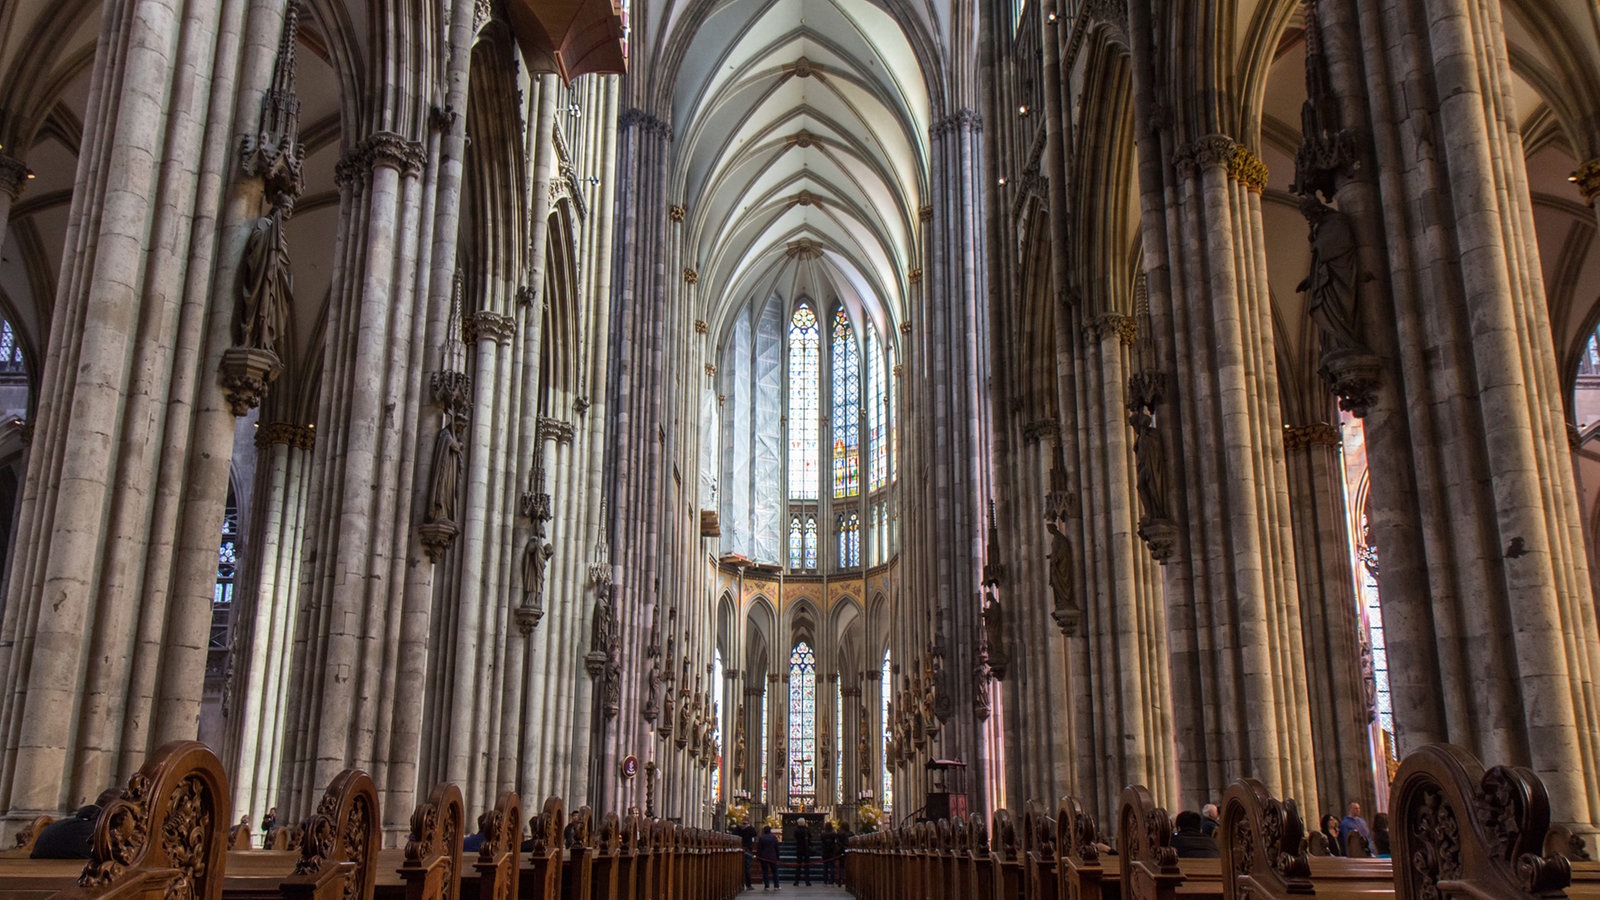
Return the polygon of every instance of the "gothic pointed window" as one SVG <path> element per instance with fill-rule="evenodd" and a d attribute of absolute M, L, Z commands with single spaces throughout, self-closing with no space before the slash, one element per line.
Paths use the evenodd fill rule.
<path fill-rule="evenodd" d="M 860 352 L 843 305 L 836 307 L 832 325 L 832 367 L 833 495 L 835 499 L 857 496 L 860 490 L 860 461 L 861 457 L 860 434 L 861 374 Z"/>
<path fill-rule="evenodd" d="M 881 807 L 886 813 L 892 810 L 894 800 L 892 776 L 889 763 L 888 749 L 891 735 L 890 702 L 892 679 L 892 672 L 890 652 L 885 650 L 880 675 L 881 712 L 882 739 L 881 768 L 882 800 Z"/>
<path fill-rule="evenodd" d="M 724 667 L 720 649 L 714 649 L 711 689 L 712 697 L 712 725 L 717 756 L 711 770 L 710 798 L 714 802 L 720 802 L 722 798 L 722 786 L 723 741 L 721 712 L 723 707 L 724 681 Z"/>
<path fill-rule="evenodd" d="M 793 312 L 789 332 L 789 398 L 787 422 L 789 431 L 789 494 L 792 499 L 816 499 L 818 495 L 819 461 L 821 343 L 817 317 L 811 305 L 803 302 Z"/>
<path fill-rule="evenodd" d="M 839 551 L 839 566 L 844 567 L 855 567 L 861 564 L 860 520 L 859 513 L 852 512 L 839 517 L 838 535 Z"/>
<path fill-rule="evenodd" d="M 869 340 L 867 352 L 868 430 L 870 460 L 869 473 L 869 490 L 877 490 L 885 485 L 888 479 L 888 452 L 886 426 L 887 408 L 886 366 L 881 345 L 875 333 L 869 328 Z"/>
<path fill-rule="evenodd" d="M 816 659 L 814 651 L 804 640 L 795 645 L 790 658 L 789 769 L 790 776 L 789 793 L 791 801 L 811 802 L 815 800 L 816 782 L 815 764 L 817 751 L 816 736 Z"/>
<path fill-rule="evenodd" d="M 801 522 L 798 516 L 791 518 L 789 529 L 789 565 L 791 569 L 798 569 L 802 567 L 804 561 Z"/>
<path fill-rule="evenodd" d="M 769 787 L 769 715 L 769 702 L 770 690 L 763 685 L 761 700 L 761 729 L 759 743 L 761 748 L 760 767 L 760 802 L 767 803 Z"/>
<path fill-rule="evenodd" d="M 818 564 L 818 540 L 816 520 L 813 515 L 806 519 L 804 538 L 804 555 L 803 564 L 806 569 L 816 569 Z"/>

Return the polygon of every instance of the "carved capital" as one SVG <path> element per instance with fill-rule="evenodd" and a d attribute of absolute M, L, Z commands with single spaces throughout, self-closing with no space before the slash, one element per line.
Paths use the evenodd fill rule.
<path fill-rule="evenodd" d="M 1335 425 L 1327 423 L 1317 423 L 1303 426 L 1284 426 L 1284 441 L 1285 449 L 1290 451 L 1318 446 L 1324 446 L 1337 448 L 1342 445 L 1342 437 L 1340 429 Z"/>
<path fill-rule="evenodd" d="M 694 324 L 694 329 L 697 334 L 704 335 L 708 333 L 709 329 L 708 323 L 703 319 L 697 319 Z"/>
<path fill-rule="evenodd" d="M 380 167 L 392 168 L 405 175 L 415 176 L 420 173 L 426 161 L 426 150 L 420 142 L 408 139 L 394 132 L 379 131 L 358 142 L 336 167 L 336 180 L 341 184 L 352 184 L 367 179 L 373 171 Z"/>
<path fill-rule="evenodd" d="M 562 420 L 547 416 L 538 418 L 538 432 L 540 441 L 552 440 L 559 444 L 568 444 L 573 440 L 574 430 L 571 424 Z"/>
<path fill-rule="evenodd" d="M 232 347 L 224 351 L 219 369 L 219 382 L 231 411 L 236 416 L 243 416 L 260 404 L 269 386 L 280 374 L 282 366 L 277 355 L 269 350 L 238 347 Z"/>
<path fill-rule="evenodd" d="M 1584 200 L 1592 206 L 1600 195 L 1600 156 L 1581 163 L 1568 179 L 1576 185 Z"/>
<path fill-rule="evenodd" d="M 22 161 L 0 152 L 0 191 L 8 195 L 14 200 L 20 196 L 27 181 L 33 178 L 33 174 Z"/>
<path fill-rule="evenodd" d="M 283 445 L 302 450 L 312 450 L 315 442 L 315 432 L 313 427 L 308 425 L 297 425 L 286 422 L 270 422 L 261 424 L 257 429 L 254 440 L 257 447 L 262 448 L 274 445 Z"/>
<path fill-rule="evenodd" d="M 1092 320 L 1087 327 L 1088 332 L 1097 340 L 1103 341 L 1115 334 L 1124 346 L 1133 346 L 1137 339 L 1138 331 L 1137 320 L 1132 316 L 1115 313 L 1108 313 Z"/>
<path fill-rule="evenodd" d="M 1046 439 L 1055 439 L 1059 432 L 1059 423 L 1055 417 L 1046 417 L 1025 424 L 1022 429 L 1022 434 L 1025 440 L 1031 443 Z"/>
<path fill-rule="evenodd" d="M 1243 145 L 1236 143 L 1231 157 L 1228 162 L 1228 172 L 1231 177 L 1245 185 L 1250 190 L 1259 193 L 1264 189 L 1269 176 L 1268 167 L 1259 157 Z"/>
<path fill-rule="evenodd" d="M 698 271 L 692 267 L 685 267 L 682 274 L 684 282 L 691 285 L 697 284 L 699 277 Z"/>
<path fill-rule="evenodd" d="M 705 375 L 709 377 L 715 377 L 718 368 L 712 363 L 706 363 L 704 367 Z"/>
<path fill-rule="evenodd" d="M 1201 137 L 1195 141 L 1190 150 L 1196 165 L 1203 167 L 1229 167 L 1233 162 L 1237 147 L 1236 142 L 1228 136 L 1219 134 L 1212 134 Z"/>
<path fill-rule="evenodd" d="M 1140 521 L 1137 532 L 1147 545 L 1153 559 L 1164 566 L 1176 551 L 1178 528 L 1172 520 L 1165 518 L 1154 519 L 1144 516 Z"/>
<path fill-rule="evenodd" d="M 1365 418 L 1376 400 L 1382 374 L 1382 365 L 1377 357 L 1358 348 L 1330 350 L 1324 353 L 1319 374 L 1338 398 L 1340 408 L 1359 418 Z"/>
<path fill-rule="evenodd" d="M 485 310 L 480 310 L 463 317 L 463 342 L 475 342 L 477 338 L 484 337 L 501 344 L 507 343 L 515 336 L 516 322 L 514 317 Z"/>
<path fill-rule="evenodd" d="M 908 271 L 908 279 L 911 284 L 920 284 L 923 278 L 923 269 L 920 267 L 914 267 Z"/>
<path fill-rule="evenodd" d="M 669 220 L 675 223 L 680 223 L 684 221 L 686 214 L 686 207 L 681 204 L 674 204 L 669 207 L 668 212 Z"/>

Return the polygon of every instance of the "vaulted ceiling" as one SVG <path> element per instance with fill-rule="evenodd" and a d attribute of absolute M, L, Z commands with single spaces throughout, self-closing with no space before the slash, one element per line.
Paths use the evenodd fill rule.
<path fill-rule="evenodd" d="M 674 135 L 673 199 L 685 207 L 685 260 L 698 270 L 706 318 L 718 328 L 750 299 L 810 293 L 822 302 L 844 299 L 857 321 L 870 320 L 887 338 L 903 319 L 910 274 L 918 265 L 919 213 L 928 187 L 928 133 L 933 111 L 925 58 L 915 47 L 936 19 L 907 19 L 865 0 L 735 0 L 707 9 L 690 34 L 678 33 L 674 46 L 691 48 L 675 59 L 669 102 Z"/>

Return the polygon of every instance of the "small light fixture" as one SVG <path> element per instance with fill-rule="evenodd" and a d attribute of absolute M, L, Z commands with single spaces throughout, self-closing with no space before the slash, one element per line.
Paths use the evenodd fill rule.
<path fill-rule="evenodd" d="M 1046 21 L 1051 24 L 1057 23 L 1058 19 L 1057 14 L 1053 11 L 1052 11 L 1047 14 Z"/>
<path fill-rule="evenodd" d="M 1018 115 L 1021 117 L 1027 117 L 1029 114 L 1029 107 L 1025 104 L 1018 106 Z"/>
<path fill-rule="evenodd" d="M 1004 177 L 1000 177 L 998 180 L 998 186 L 1005 186 L 1007 183 L 1007 179 Z"/>

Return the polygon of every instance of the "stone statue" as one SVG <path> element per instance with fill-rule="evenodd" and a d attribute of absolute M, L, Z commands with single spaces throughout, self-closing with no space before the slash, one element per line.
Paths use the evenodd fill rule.
<path fill-rule="evenodd" d="M 1058 520 L 1047 521 L 1047 529 L 1052 536 L 1050 583 L 1054 596 L 1056 609 L 1075 608 L 1075 562 L 1072 555 L 1070 542 L 1065 533 L 1065 523 Z"/>
<path fill-rule="evenodd" d="M 596 601 L 593 616 L 590 644 L 591 648 L 597 648 L 608 647 L 612 645 L 612 614 L 611 605 L 608 600 L 601 598 Z"/>
<path fill-rule="evenodd" d="M 646 677 L 646 686 L 647 692 L 646 701 L 641 714 L 646 721 L 655 722 L 659 714 L 659 687 L 661 682 L 659 665 L 652 665 Z"/>
<path fill-rule="evenodd" d="M 620 641 L 612 639 L 605 664 L 605 679 L 603 687 L 604 697 L 604 709 L 607 717 L 615 717 L 620 709 L 621 676 L 620 653 Z"/>
<path fill-rule="evenodd" d="M 552 544 L 540 541 L 537 535 L 530 535 L 525 545 L 522 563 L 522 578 L 524 597 L 524 605 L 535 605 L 542 596 L 547 564 L 554 552 Z"/>
<path fill-rule="evenodd" d="M 736 774 L 742 775 L 746 769 L 748 748 L 744 712 L 741 706 L 738 713 L 734 753 L 734 770 Z"/>
<path fill-rule="evenodd" d="M 463 441 L 464 419 L 452 411 L 446 411 L 446 418 L 437 435 L 433 451 L 426 520 L 429 523 L 456 522 L 457 503 L 464 445 Z"/>
<path fill-rule="evenodd" d="M 240 272 L 240 290 L 234 337 L 237 346 L 276 353 L 278 339 L 286 329 L 292 302 L 292 279 L 288 247 L 282 226 L 282 215 L 276 208 L 270 215 L 259 218 L 247 239 Z"/>
<path fill-rule="evenodd" d="M 1309 274 L 1297 287 L 1297 291 L 1308 294 L 1308 312 L 1322 335 L 1324 352 L 1365 350 L 1359 335 L 1356 305 L 1358 284 L 1363 280 L 1355 239 L 1347 217 L 1310 194 L 1301 198 L 1301 211 L 1310 225 L 1311 262 Z"/>
<path fill-rule="evenodd" d="M 982 613 L 985 632 L 984 637 L 987 649 L 987 664 L 995 678 L 1003 678 L 1009 663 L 1009 651 L 1005 636 L 1004 609 L 997 597 L 990 593 L 990 601 L 984 608 Z M 1058 605 L 1060 600 L 1058 592 Z"/>
<path fill-rule="evenodd" d="M 1168 518 L 1166 481 L 1163 445 L 1150 413 L 1146 408 L 1140 407 L 1131 412 L 1128 420 L 1135 433 L 1134 450 L 1136 461 L 1137 491 L 1145 519 L 1163 520 Z"/>

